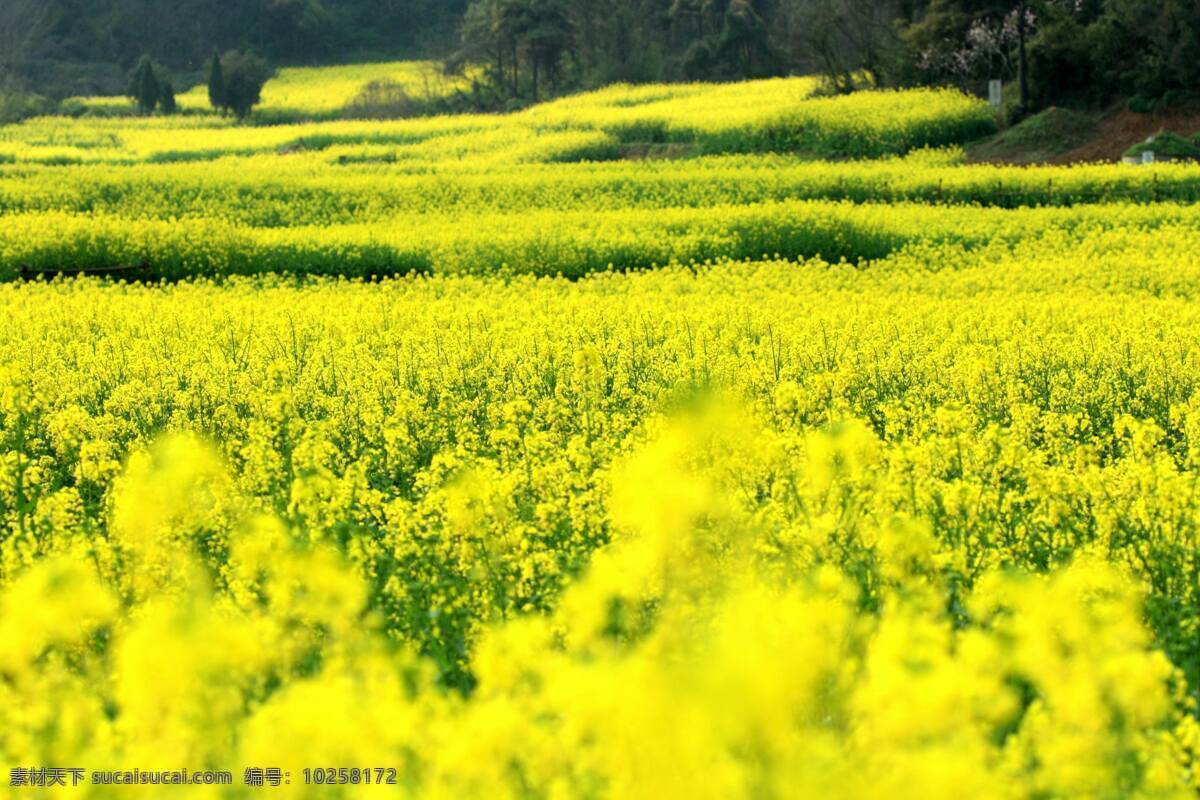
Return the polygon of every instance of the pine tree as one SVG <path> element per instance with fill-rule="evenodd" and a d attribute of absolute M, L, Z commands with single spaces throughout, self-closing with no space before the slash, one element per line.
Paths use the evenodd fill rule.
<path fill-rule="evenodd" d="M 153 65 L 148 62 L 140 80 L 139 103 L 145 113 L 152 113 L 157 105 L 160 98 L 160 89 Z"/>
<path fill-rule="evenodd" d="M 161 79 L 159 107 L 163 114 L 170 115 L 175 114 L 178 108 L 173 83 L 167 78 Z"/>
<path fill-rule="evenodd" d="M 214 109 L 224 111 L 228 106 L 227 87 L 220 55 L 214 51 L 210 64 L 208 83 L 208 94 L 210 103 Z"/>
<path fill-rule="evenodd" d="M 147 114 L 153 112 L 160 99 L 160 89 L 153 63 L 149 56 L 143 56 L 132 74 L 128 94 L 137 104 L 142 113 Z"/>

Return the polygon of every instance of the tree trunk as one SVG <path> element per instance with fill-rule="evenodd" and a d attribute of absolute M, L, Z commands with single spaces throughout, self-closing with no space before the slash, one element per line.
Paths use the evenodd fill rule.
<path fill-rule="evenodd" d="M 1020 1 L 1017 8 L 1018 16 L 1017 24 L 1018 40 L 1018 64 L 1020 99 L 1020 114 L 1023 116 L 1028 113 L 1030 104 L 1028 74 L 1027 43 L 1027 4 L 1025 0 Z"/>
<path fill-rule="evenodd" d="M 518 47 L 515 37 L 512 44 L 513 76 L 513 82 L 512 93 L 514 97 L 519 97 L 520 92 L 519 81 L 520 72 Z"/>

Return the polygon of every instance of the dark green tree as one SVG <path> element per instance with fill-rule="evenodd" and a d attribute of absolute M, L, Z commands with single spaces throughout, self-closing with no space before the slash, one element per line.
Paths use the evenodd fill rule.
<path fill-rule="evenodd" d="M 560 0 L 530 0 L 528 7 L 528 24 L 525 32 L 526 48 L 532 76 L 532 95 L 535 103 L 540 100 L 540 82 L 543 77 L 555 88 L 559 83 L 563 60 L 572 47 L 572 27 L 567 15 L 565 3 Z"/>
<path fill-rule="evenodd" d="M 617 81 L 632 82 L 671 80 L 681 77 L 680 61 L 683 54 L 697 37 L 695 21 L 682 12 L 676 17 L 672 16 L 672 0 L 568 0 L 573 45 L 566 62 L 574 67 L 586 85 L 595 86 Z"/>
<path fill-rule="evenodd" d="M 1054 103 L 1105 105 L 1122 94 L 1143 92 L 1152 95 L 1193 86 L 1200 77 L 1200 39 L 1200 5 L 1174 0 L 936 0 L 904 29 L 904 35 L 915 65 L 912 82 L 956 83 L 965 87 L 980 86 L 987 77 L 1014 81 L 1019 95 L 1018 114 L 1027 114 Z M 1166 68 L 1173 52 L 1178 72 Z"/>
<path fill-rule="evenodd" d="M 153 61 L 148 55 L 144 55 L 139 61 L 131 76 L 127 95 L 136 102 L 140 111 L 145 114 L 152 113 L 157 106 L 161 97 L 160 88 Z"/>
<path fill-rule="evenodd" d="M 257 56 L 232 50 L 221 59 L 225 83 L 225 105 L 240 120 L 244 120 L 261 101 L 261 92 L 271 73 L 265 60 Z"/>
<path fill-rule="evenodd" d="M 1089 31 L 1089 43 L 1100 79 L 1118 87 L 1123 92 L 1157 100 L 1169 94 L 1184 91 L 1196 92 L 1200 84 L 1200 4 L 1181 0 L 1106 0 L 1103 13 Z"/>
<path fill-rule="evenodd" d="M 498 0 L 493 4 L 492 32 L 510 51 L 510 63 L 512 67 L 511 94 L 515 97 L 521 96 L 521 68 L 522 54 L 521 49 L 524 37 L 530 25 L 527 0 Z"/>
<path fill-rule="evenodd" d="M 28 59 L 46 45 L 47 34 L 56 23 L 59 11 L 53 4 L 44 0 L 3 0 L 0 4 L 0 84 L 8 83 L 25 64 Z"/>
<path fill-rule="evenodd" d="M 731 0 L 725 12 L 721 31 L 717 44 L 717 53 L 730 77 L 762 77 L 779 72 L 779 61 L 770 41 L 768 21 L 768 3 L 762 0 Z"/>
<path fill-rule="evenodd" d="M 541 98 L 544 82 L 557 89 L 561 81 L 564 61 L 574 52 L 573 27 L 567 0 L 476 0 L 468 7 L 462 30 L 462 46 L 453 61 L 459 65 L 469 63 L 484 64 L 489 68 L 488 81 L 513 98 L 532 98 L 535 102 Z"/>
<path fill-rule="evenodd" d="M 159 108 L 163 114 L 170 115 L 177 113 L 178 107 L 175 90 L 172 82 L 168 77 L 163 77 L 160 81 L 160 87 Z"/>
<path fill-rule="evenodd" d="M 222 112 L 227 108 L 226 83 L 220 55 L 214 51 L 209 64 L 209 71 L 207 84 L 209 101 L 213 108 Z"/>

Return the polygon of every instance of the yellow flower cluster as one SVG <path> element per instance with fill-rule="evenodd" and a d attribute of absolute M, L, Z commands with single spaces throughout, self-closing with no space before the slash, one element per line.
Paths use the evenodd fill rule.
<path fill-rule="evenodd" d="M 271 766 L 292 771 L 284 796 L 328 796 L 300 779 L 304 768 L 367 766 L 397 769 L 396 791 L 418 797 L 790 797 L 1191 797 L 1200 785 L 1198 479 L 1196 247 L 1085 237 L 1074 250 L 1027 243 L 977 251 L 908 251 L 864 270 L 821 262 L 732 263 L 565 280 L 462 277 L 412 278 L 375 283 L 267 279 L 141 287 L 82 280 L 0 286 L 0 515 L 0 701 L 0 759 L 13 764 Z M 239 796 L 236 788 L 195 787 L 196 796 Z"/>
<path fill-rule="evenodd" d="M 1125 203 L 1067 208 L 1005 210 L 907 204 L 856 204 L 846 201 L 787 201 L 674 208 L 554 209 L 500 210 L 476 213 L 399 213 L 373 222 L 276 226 L 267 218 L 306 213 L 279 200 L 278 204 L 242 210 L 262 224 L 250 225 L 215 218 L 143 219 L 78 212 L 36 212 L 0 216 L 0 281 L 22 275 L 125 267 L 128 277 L 177 279 L 270 273 L 359 277 L 430 273 L 526 273 L 575 277 L 612 269 L 629 270 L 730 259 L 819 257 L 856 263 L 907 253 L 931 268 L 943 268 L 959 254 L 1021 247 L 1051 258 L 1068 251 L 1150 249 L 1190 265 L 1200 221 L 1200 206 L 1179 204 L 1139 205 Z"/>
<path fill-rule="evenodd" d="M 1166 164 L 1145 170 L 1116 166 L 1022 168 L 964 164 L 961 150 L 924 148 L 968 139 L 990 122 L 985 105 L 950 91 L 866 92 L 844 97 L 813 97 L 813 79 L 789 78 L 735 84 L 615 87 L 548 103 L 517 114 L 448 116 L 387 122 L 337 121 L 244 128 L 216 117 L 42 119 L 0 129 L 0 192 L 0 279 L 32 273 L 137 267 L 130 277 L 166 278 L 276 272 L 357 277 L 418 272 L 493 273 L 507 270 L 574 277 L 598 271 L 747 257 L 878 259 L 908 247 L 1088 237 L 1107 231 L 1116 239 L 1195 227 L 1200 167 Z M 856 155 L 906 154 L 840 163 L 810 160 L 822 151 Z M 667 160 L 635 158 L 655 154 L 692 156 Z M 330 76 L 330 97 L 342 85 Z M 316 88 L 320 72 L 304 78 Z"/>
<path fill-rule="evenodd" d="M 68 168 L 27 164 L 0 170 L 0 210 L 6 213 L 52 210 L 105 213 L 144 218 L 217 217 L 262 225 L 326 224 L 378 220 L 403 211 L 471 214 L 518 208 L 593 209 L 695 207 L 707 205 L 809 199 L 983 205 L 1001 207 L 1194 200 L 1200 197 L 1200 169 L 1191 164 L 1163 164 L 1137 169 L 1114 165 L 1021 168 L 961 163 L 961 154 L 953 150 L 921 151 L 902 158 L 836 163 L 804 160 L 790 156 L 718 156 L 679 160 L 564 162 L 592 147 L 611 146 L 604 133 L 559 130 L 530 137 L 526 131 L 501 127 L 465 135 L 448 124 L 427 122 L 429 136 L 406 144 L 355 144 L 302 138 L 300 127 L 269 128 L 264 147 L 297 148 L 286 155 L 253 151 L 257 128 L 240 141 L 252 152 L 209 159 L 206 153 L 178 151 L 178 162 L 143 164 L 100 161 Z M 186 147 L 191 133 L 180 129 L 168 137 L 149 128 L 133 135 L 116 128 L 112 134 L 130 147 L 123 160 L 164 146 Z M 339 126 L 345 142 L 380 134 L 380 128 Z M 63 148 L 73 139 L 60 132 L 44 140 Z M 194 133 L 196 148 L 211 146 L 210 133 Z M 234 129 L 220 129 L 216 141 L 237 135 Z"/>
<path fill-rule="evenodd" d="M 806 77 L 724 84 L 621 86 L 563 99 L 509 115 L 466 115 L 381 122 L 335 121 L 350 85 L 364 82 L 371 69 L 360 67 L 287 71 L 264 88 L 266 121 L 289 123 L 248 129 L 211 115 L 149 118 L 45 118 L 0 131 L 0 159 L 55 165 L 92 162 L 127 163 L 143 160 L 192 160 L 339 144 L 384 144 L 400 149 L 392 157 L 445 163 L 463 153 L 475 156 L 504 155 L 510 163 L 533 139 L 558 134 L 589 135 L 592 147 L 569 154 L 573 159 L 611 157 L 617 143 L 656 144 L 673 143 L 699 153 L 794 151 L 846 157 L 875 157 L 964 142 L 995 129 L 987 104 L 952 90 L 871 91 L 837 98 L 811 98 L 818 82 Z M 395 66 L 425 75 L 429 65 L 378 65 L 382 76 Z M 430 148 L 406 148 L 438 137 L 453 139 Z M 201 86 L 181 99 L 185 104 L 197 101 L 205 90 Z"/>

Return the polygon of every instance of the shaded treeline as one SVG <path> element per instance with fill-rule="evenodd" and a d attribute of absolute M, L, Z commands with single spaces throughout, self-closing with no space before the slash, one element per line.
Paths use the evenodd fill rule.
<path fill-rule="evenodd" d="M 1013 84 L 1019 112 L 1053 104 L 1096 105 L 1129 96 L 1146 105 L 1174 102 L 1200 83 L 1200 4 L 1186 0 L 0 0 L 0 87 L 16 86 L 50 96 L 122 90 L 130 69 L 145 55 L 185 76 L 201 76 L 205 59 L 215 50 L 251 51 L 276 64 L 342 63 L 369 58 L 446 57 L 449 69 L 472 69 L 477 78 L 471 104 L 492 108 L 523 104 L 554 94 L 619 81 L 721 80 L 805 72 L 824 73 L 831 91 L 845 91 L 867 82 L 879 85 L 952 84 L 978 91 L 993 77 Z"/>
<path fill-rule="evenodd" d="M 243 50 L 256 53 L 277 64 L 318 64 L 400 56 L 442 55 L 454 46 L 466 0 L 0 0 L 0 80 L 20 80 L 27 88 L 53 96 L 122 91 L 128 73 L 144 54 L 180 74 L 201 74 L 213 51 Z"/>
<path fill-rule="evenodd" d="M 803 72 L 824 74 L 832 91 L 847 91 L 863 83 L 881 85 L 952 84 L 978 92 L 994 77 L 1012 83 L 1017 106 L 1024 111 L 1053 103 L 1102 104 L 1117 97 L 1138 96 L 1147 104 L 1200 87 L 1200 3 L 1177 0 L 606 0 L 473 0 L 466 12 L 458 61 L 485 66 L 488 85 L 512 96 L 530 98 L 565 87 L 596 86 L 615 80 L 720 80 Z"/>

